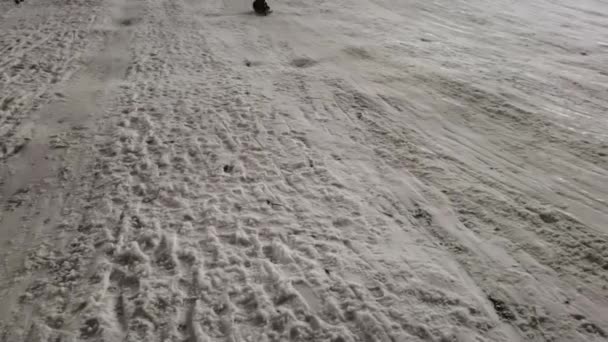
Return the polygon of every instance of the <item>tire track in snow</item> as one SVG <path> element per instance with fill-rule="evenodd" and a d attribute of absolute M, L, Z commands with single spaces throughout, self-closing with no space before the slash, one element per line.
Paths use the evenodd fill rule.
<path fill-rule="evenodd" d="M 78 187 L 80 178 L 86 175 L 88 165 L 91 161 L 90 147 L 97 134 L 94 127 L 96 116 L 103 114 L 96 108 L 105 102 L 118 81 L 124 76 L 129 58 L 126 49 L 129 37 L 129 29 L 119 25 L 93 28 L 96 17 L 75 14 L 84 7 L 88 7 L 89 13 L 96 11 L 90 4 L 66 5 L 76 13 L 66 15 L 80 16 L 88 19 L 73 31 L 64 32 L 63 37 L 55 37 L 53 32 L 48 35 L 51 42 L 72 52 L 78 44 L 77 54 L 56 50 L 56 55 L 48 55 L 49 63 L 57 62 L 53 65 L 58 81 L 43 92 L 54 91 L 56 97 L 45 103 L 36 105 L 30 116 L 22 118 L 14 127 L 15 135 L 26 141 L 19 151 L 7 156 L 4 167 L 2 194 L 4 211 L 0 226 L 1 242 L 6 245 L 2 278 L 11 281 L 3 285 L 0 321 L 2 321 L 2 340 L 46 341 L 49 337 L 47 325 L 58 329 L 68 323 L 57 317 L 63 309 L 62 302 L 68 295 L 69 281 L 53 273 L 57 267 L 52 260 L 57 250 L 66 246 L 66 234 L 60 229 L 77 204 L 83 189 Z M 46 299 L 41 302 L 32 301 L 32 292 L 28 291 L 25 296 L 17 295 L 25 288 L 38 288 L 46 281 L 54 282 L 61 292 L 39 297 Z M 14 53 L 34 59 L 36 46 L 26 42 L 24 46 L 9 48 Z M 83 44 L 74 41 L 89 38 L 92 43 L 83 50 Z M 91 60 L 85 65 L 80 65 L 80 58 Z M 5 83 L 6 88 L 15 87 L 15 84 Z M 102 35 L 103 44 L 95 44 L 100 40 L 98 35 Z M 52 11 L 58 4 L 48 4 Z"/>

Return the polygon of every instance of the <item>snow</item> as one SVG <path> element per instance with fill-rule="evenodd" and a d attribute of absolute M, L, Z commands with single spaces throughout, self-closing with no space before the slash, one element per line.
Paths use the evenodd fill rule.
<path fill-rule="evenodd" d="M 113 341 L 329 341 L 605 341 L 608 337 L 608 100 L 607 3 L 598 0 L 566 1 L 436 0 L 271 1 L 272 16 L 252 16 L 250 0 L 27 0 L 19 5 L 7 0 L 0 2 L 0 261 L 0 342 Z"/>

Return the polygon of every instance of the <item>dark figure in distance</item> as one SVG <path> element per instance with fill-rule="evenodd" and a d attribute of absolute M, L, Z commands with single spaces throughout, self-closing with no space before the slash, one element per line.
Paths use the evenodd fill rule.
<path fill-rule="evenodd" d="M 267 15 L 271 13 L 272 11 L 266 2 L 266 0 L 255 0 L 253 3 L 253 8 L 256 14 L 261 15 Z"/>

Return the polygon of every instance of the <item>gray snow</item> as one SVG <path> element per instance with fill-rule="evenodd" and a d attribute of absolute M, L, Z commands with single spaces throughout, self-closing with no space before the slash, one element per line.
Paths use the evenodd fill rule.
<path fill-rule="evenodd" d="M 269 0 L 275 12 L 269 17 L 252 16 L 248 0 L 27 0 L 19 5 L 3 0 L 0 4 L 0 342 L 112 342 L 433 341 L 607 341 L 608 335 L 608 3 L 604 1 L 420 0 Z"/>

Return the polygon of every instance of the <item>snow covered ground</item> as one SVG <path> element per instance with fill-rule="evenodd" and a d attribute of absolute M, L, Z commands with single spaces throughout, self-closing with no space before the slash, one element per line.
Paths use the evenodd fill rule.
<path fill-rule="evenodd" d="M 275 13 L 267 18 L 251 15 L 248 0 L 26 0 L 20 5 L 4 0 L 0 4 L 0 261 L 0 342 L 278 341 L 607 341 L 608 333 L 608 3 L 601 0 L 338 0 L 270 0 Z"/>

